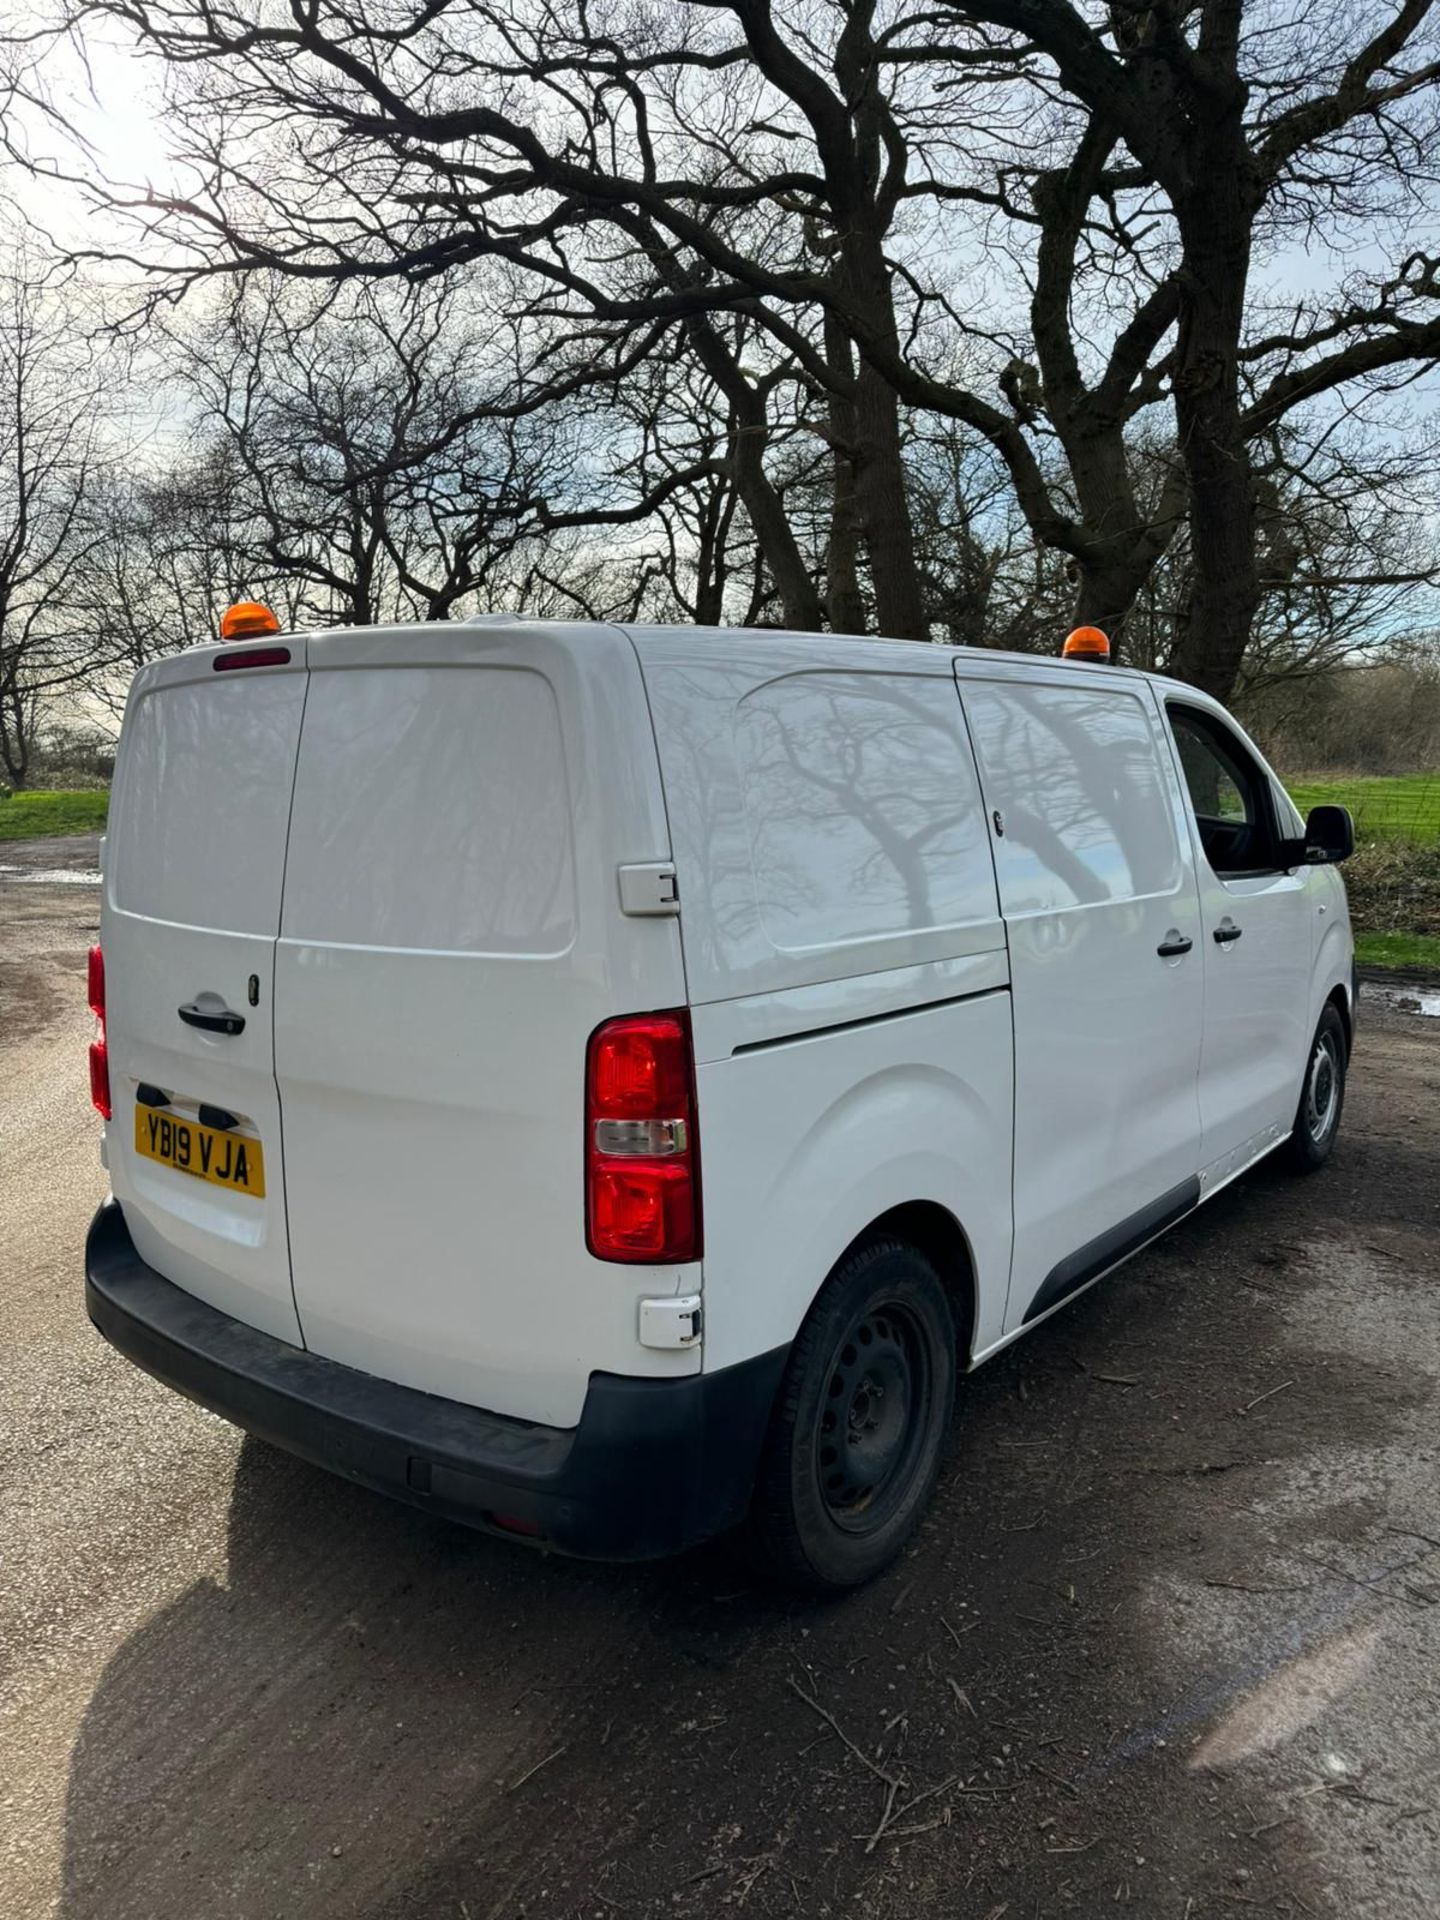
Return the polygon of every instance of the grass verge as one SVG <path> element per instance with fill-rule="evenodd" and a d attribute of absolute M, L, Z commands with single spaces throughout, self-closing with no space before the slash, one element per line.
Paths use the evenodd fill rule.
<path fill-rule="evenodd" d="M 1357 932 L 1355 938 L 1357 962 L 1363 967 L 1416 969 L 1430 972 L 1440 979 L 1440 937 L 1399 933 Z"/>
<path fill-rule="evenodd" d="M 1314 780 L 1302 776 L 1285 783 L 1301 815 L 1317 804 L 1339 804 L 1348 807 L 1354 819 L 1358 839 L 1379 838 L 1427 845 L 1440 840 L 1440 772 L 1390 777 L 1363 777 Z"/>
<path fill-rule="evenodd" d="M 104 831 L 109 795 L 104 791 L 24 791 L 0 800 L 0 842 Z"/>

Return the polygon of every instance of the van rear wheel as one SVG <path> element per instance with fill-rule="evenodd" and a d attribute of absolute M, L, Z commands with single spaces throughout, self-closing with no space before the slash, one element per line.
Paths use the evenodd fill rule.
<path fill-rule="evenodd" d="M 849 1254 L 824 1285 L 794 1343 L 765 1444 L 751 1514 L 752 1529 L 767 1566 L 791 1584 L 822 1591 L 849 1588 L 870 1579 L 898 1554 L 916 1529 L 935 1484 L 954 1405 L 956 1329 L 947 1291 L 932 1265 L 916 1249 L 895 1240 L 878 1240 Z"/>

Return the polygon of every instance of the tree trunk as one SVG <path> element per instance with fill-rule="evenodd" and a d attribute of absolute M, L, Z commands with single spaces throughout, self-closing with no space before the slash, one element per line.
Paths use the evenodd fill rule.
<path fill-rule="evenodd" d="M 892 385 L 862 357 L 854 388 L 854 429 L 855 507 L 870 563 L 878 631 L 893 638 L 929 639 L 929 629 L 909 512 L 900 435 L 898 398 Z M 892 290 L 881 237 L 860 223 L 841 242 L 841 268 L 852 298 L 861 304 L 875 332 L 898 353 L 899 345 Z"/>
<path fill-rule="evenodd" d="M 707 495 L 696 560 L 695 622 L 701 626 L 714 626 L 722 623 L 728 573 L 727 554 L 728 534 L 735 496 L 732 481 L 716 480 Z"/>
<path fill-rule="evenodd" d="M 8 785 L 17 792 L 27 787 L 32 742 L 32 716 L 29 703 L 17 679 L 6 673 L 7 684 L 0 691 L 0 768 Z"/>
<path fill-rule="evenodd" d="M 856 383 L 855 509 L 864 534 L 873 585 L 877 627 L 881 633 L 895 638 L 928 639 L 929 633 L 909 513 L 900 440 L 898 400 L 893 388 L 869 364 L 862 364 Z"/>
<path fill-rule="evenodd" d="M 864 634 L 867 629 L 867 613 L 859 579 L 860 528 L 855 496 L 856 479 L 853 455 L 856 427 L 853 402 L 848 395 L 832 392 L 829 397 L 828 420 L 832 458 L 832 496 L 827 557 L 827 611 L 830 629 L 841 634 Z M 832 314 L 825 315 L 826 356 L 831 368 L 847 382 L 854 381 L 853 357 L 847 335 Z"/>
<path fill-rule="evenodd" d="M 798 631 L 821 631 L 825 623 L 822 602 L 784 511 L 783 501 L 764 471 L 763 452 L 765 441 L 763 406 L 747 386 L 748 404 L 735 406 L 735 424 L 731 445 L 731 463 L 735 484 L 780 601 L 785 626 Z M 745 415 L 750 413 L 755 423 L 747 426 Z"/>
<path fill-rule="evenodd" d="M 1238 678 L 1261 593 L 1257 562 L 1254 482 L 1247 439 L 1240 422 L 1238 355 L 1248 274 L 1250 218 L 1243 201 L 1243 166 L 1232 164 L 1196 169 L 1202 187 L 1176 209 L 1184 254 L 1184 279 L 1173 385 L 1179 446 L 1189 482 L 1193 594 L 1172 665 L 1173 672 L 1221 700 L 1229 698 Z"/>
<path fill-rule="evenodd" d="M 768 417 L 764 400 L 741 369 L 725 341 L 707 318 L 695 317 L 686 328 L 700 362 L 725 395 L 731 409 L 729 459 L 732 477 L 781 605 L 785 626 L 800 631 L 820 631 L 825 624 L 820 596 L 786 516 L 782 500 L 764 470 L 764 456 L 768 443 Z"/>
<path fill-rule="evenodd" d="M 1143 575 L 1137 578 L 1134 570 L 1119 564 L 1092 564 L 1081 562 L 1072 613 L 1073 626 L 1092 625 L 1100 628 L 1110 641 L 1112 661 L 1121 659 L 1125 619 L 1136 595 L 1143 584 Z M 1056 651 L 1063 636 L 1057 636 Z"/>

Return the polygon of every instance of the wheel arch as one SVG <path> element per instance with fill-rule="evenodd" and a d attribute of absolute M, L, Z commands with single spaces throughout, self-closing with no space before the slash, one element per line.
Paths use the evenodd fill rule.
<path fill-rule="evenodd" d="M 905 1202 L 884 1211 L 852 1238 L 833 1263 L 831 1273 L 859 1248 L 878 1240 L 891 1238 L 907 1242 L 932 1263 L 949 1293 L 956 1320 L 957 1353 L 967 1366 L 973 1351 L 978 1309 L 975 1261 L 970 1241 L 957 1217 L 940 1202 L 922 1199 Z"/>
<path fill-rule="evenodd" d="M 1347 1064 L 1353 1049 L 1355 1025 L 1355 1011 L 1351 1004 L 1350 997 L 1343 983 L 1337 983 L 1330 992 L 1324 1004 L 1336 1008 L 1344 1028 Z"/>

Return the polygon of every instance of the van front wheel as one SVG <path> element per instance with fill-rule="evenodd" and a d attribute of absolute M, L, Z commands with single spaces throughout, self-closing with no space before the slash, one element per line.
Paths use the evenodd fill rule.
<path fill-rule="evenodd" d="M 1339 1126 L 1344 1098 L 1348 1050 L 1344 1024 L 1334 1004 L 1326 1004 L 1313 1039 L 1288 1151 L 1291 1164 L 1297 1171 L 1308 1172 L 1319 1168 L 1329 1158 Z"/>
<path fill-rule="evenodd" d="M 904 1243 L 881 1239 L 851 1253 L 828 1279 L 797 1336 L 767 1435 L 752 1510 L 752 1528 L 768 1566 L 788 1581 L 816 1591 L 843 1589 L 865 1582 L 896 1557 L 917 1527 L 937 1478 L 953 1409 L 955 1386 L 955 1325 L 946 1289 L 928 1260 Z"/>

